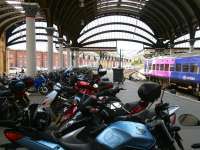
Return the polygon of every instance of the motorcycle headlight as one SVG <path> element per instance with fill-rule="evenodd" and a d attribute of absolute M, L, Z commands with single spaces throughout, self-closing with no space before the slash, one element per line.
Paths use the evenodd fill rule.
<path fill-rule="evenodd" d="M 93 84 L 93 87 L 97 89 L 99 87 L 98 84 Z"/>

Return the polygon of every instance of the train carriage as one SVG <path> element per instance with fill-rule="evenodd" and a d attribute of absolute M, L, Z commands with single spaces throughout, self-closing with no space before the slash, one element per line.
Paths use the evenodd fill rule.
<path fill-rule="evenodd" d="M 159 82 L 163 85 L 169 84 L 174 86 L 174 87 L 186 90 L 191 92 L 195 95 L 200 96 L 199 88 L 200 80 L 200 56 L 191 56 L 189 57 L 158 57 L 146 60 L 145 61 L 145 67 L 150 69 L 145 69 L 145 74 L 148 79 Z"/>

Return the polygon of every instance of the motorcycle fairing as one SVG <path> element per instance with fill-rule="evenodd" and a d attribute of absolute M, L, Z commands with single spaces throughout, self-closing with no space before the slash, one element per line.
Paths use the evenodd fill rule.
<path fill-rule="evenodd" d="M 29 148 L 27 149 L 40 150 L 65 150 L 62 147 L 57 144 L 51 142 L 40 140 L 34 140 L 28 137 L 25 137 L 17 141 L 17 144 L 22 145 L 24 147 Z"/>
<path fill-rule="evenodd" d="M 112 124 L 108 127 L 101 133 L 97 136 L 97 139 L 96 139 L 98 143 L 103 145 L 109 149 L 111 150 L 115 150 L 119 149 L 123 147 L 129 147 L 143 150 L 147 150 L 153 147 L 155 143 L 156 142 L 151 133 L 150 133 L 145 125 L 138 123 L 131 122 L 127 121 L 119 121 Z"/>

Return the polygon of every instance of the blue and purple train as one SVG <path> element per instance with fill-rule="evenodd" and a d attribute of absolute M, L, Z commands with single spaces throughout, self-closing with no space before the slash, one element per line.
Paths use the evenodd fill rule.
<path fill-rule="evenodd" d="M 145 60 L 144 69 L 145 74 L 147 78 L 153 81 L 157 81 L 165 85 L 165 84 L 169 84 L 177 88 L 183 89 L 192 92 L 192 94 L 197 95 L 195 96 L 200 96 L 200 56 L 188 56 L 186 57 L 156 57 L 151 59 L 147 59 Z"/>

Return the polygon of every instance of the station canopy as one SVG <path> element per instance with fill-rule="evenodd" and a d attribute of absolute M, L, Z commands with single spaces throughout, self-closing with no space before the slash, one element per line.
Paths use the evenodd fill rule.
<path fill-rule="evenodd" d="M 25 20 L 25 14 L 21 5 L 22 2 L 35 2 L 39 4 L 40 8 L 39 12 L 36 17 L 37 20 L 42 20 L 47 22 L 47 26 L 51 26 L 56 25 L 58 28 L 58 32 L 60 36 L 66 35 L 68 41 L 71 40 L 74 46 L 81 46 L 78 40 L 83 34 L 83 30 L 88 24 L 97 19 L 107 16 L 124 16 L 133 18 L 145 23 L 149 27 L 153 33 L 151 33 L 157 42 L 153 43 L 149 46 L 153 47 L 160 43 L 158 41 L 165 41 L 167 40 L 172 41 L 181 36 L 189 33 L 191 37 L 194 37 L 195 32 L 198 27 L 199 29 L 200 19 L 200 0 L 0 0 L 0 33 L 7 30 L 7 36 L 12 36 L 11 31 L 18 26 L 23 24 Z M 109 24 L 117 24 L 111 21 L 110 20 Z"/>

